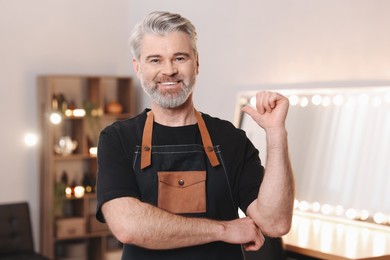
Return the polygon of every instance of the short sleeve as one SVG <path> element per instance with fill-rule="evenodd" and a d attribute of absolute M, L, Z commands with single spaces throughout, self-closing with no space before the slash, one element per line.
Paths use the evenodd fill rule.
<path fill-rule="evenodd" d="M 243 212 L 246 212 L 247 208 L 258 196 L 259 191 L 264 175 L 264 168 L 261 163 L 258 150 L 254 146 L 250 140 L 246 137 L 246 142 L 244 156 L 244 160 L 240 176 L 239 189 L 239 206 Z"/>
<path fill-rule="evenodd" d="M 119 130 L 113 124 L 102 131 L 99 138 L 98 149 L 97 197 L 97 206 L 96 217 L 100 222 L 105 222 L 104 217 L 101 211 L 101 206 L 106 202 L 116 198 L 125 197 L 139 197 L 139 192 L 131 161 L 131 152 L 135 147 L 128 147 L 129 145 L 124 142 L 124 137 L 121 135 Z"/>

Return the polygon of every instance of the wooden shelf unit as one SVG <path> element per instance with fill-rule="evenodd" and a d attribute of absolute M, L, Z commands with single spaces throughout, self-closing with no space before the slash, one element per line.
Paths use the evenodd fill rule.
<path fill-rule="evenodd" d="M 103 128 L 112 122 L 134 116 L 136 112 L 136 100 L 135 91 L 131 77 L 100 76 L 61 75 L 47 75 L 38 77 L 40 124 L 41 122 L 41 146 L 40 169 L 41 173 L 40 202 L 41 207 L 40 214 L 40 250 L 43 254 L 52 259 L 61 259 L 58 248 L 65 244 L 82 242 L 87 245 L 87 259 L 96 260 L 104 259 L 104 255 L 115 250 L 120 250 L 120 245 L 116 246 L 112 234 L 94 219 L 96 203 L 96 196 L 94 191 L 87 193 L 81 198 L 65 198 L 65 190 L 62 197 L 58 198 L 58 191 L 56 194 L 56 185 L 61 182 L 61 177 L 65 171 L 68 177 L 67 186 L 71 186 L 72 182 L 82 186 L 83 174 L 87 174 L 92 180 L 96 180 L 97 162 L 96 156 L 90 154 L 89 149 L 97 145 L 97 136 Z M 74 236 L 58 237 L 57 226 L 59 220 L 70 220 L 76 218 L 83 220 L 85 228 L 81 235 L 76 232 Z M 53 147 L 58 144 L 59 138 L 67 136 L 78 143 L 76 149 L 69 155 L 58 154 Z M 119 102 L 122 108 L 122 112 L 113 114 L 107 113 L 107 105 L 113 101 Z M 65 113 L 65 109 L 69 111 L 76 111 L 72 109 L 85 109 L 86 115 L 81 116 Z M 62 119 L 59 124 L 53 124 L 50 119 L 52 113 L 58 113 Z M 62 94 L 66 101 L 63 107 L 57 98 Z M 91 116 L 90 110 L 91 106 L 99 116 Z"/>

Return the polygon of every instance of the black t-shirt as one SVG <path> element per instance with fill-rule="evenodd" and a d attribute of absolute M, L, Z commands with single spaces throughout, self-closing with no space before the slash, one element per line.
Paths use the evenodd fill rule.
<path fill-rule="evenodd" d="M 140 198 L 140 194 L 138 188 L 136 178 L 133 169 L 134 160 L 133 156 L 136 145 L 140 146 L 142 142 L 142 135 L 148 109 L 134 118 L 116 122 L 103 130 L 100 135 L 98 149 L 98 168 L 97 191 L 97 219 L 103 222 L 105 221 L 100 209 L 102 204 L 115 198 L 131 196 L 130 197 Z M 243 130 L 235 128 L 230 122 L 215 118 L 203 113 L 202 115 L 213 143 L 220 146 L 225 168 L 229 181 L 235 205 L 237 205 L 245 212 L 247 208 L 257 197 L 260 185 L 263 177 L 264 171 L 260 161 L 258 151 L 246 136 Z M 152 145 L 161 145 L 202 144 L 201 137 L 197 124 L 193 125 L 177 127 L 172 127 L 164 126 L 154 122 L 153 127 Z"/>

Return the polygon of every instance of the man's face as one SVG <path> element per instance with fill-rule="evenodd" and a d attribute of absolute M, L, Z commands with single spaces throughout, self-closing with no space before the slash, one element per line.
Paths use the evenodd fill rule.
<path fill-rule="evenodd" d="M 188 35 L 181 32 L 173 32 L 163 36 L 145 35 L 141 43 L 140 56 L 139 61 L 133 59 L 134 68 L 144 90 L 152 99 L 158 105 L 165 108 L 174 108 L 183 104 L 191 94 L 193 90 L 198 72 L 198 60 L 197 55 L 193 49 Z"/>

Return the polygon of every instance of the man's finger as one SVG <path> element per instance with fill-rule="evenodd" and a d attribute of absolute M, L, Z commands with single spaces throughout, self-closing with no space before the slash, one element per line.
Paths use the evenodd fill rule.
<path fill-rule="evenodd" d="M 248 105 L 244 107 L 243 106 L 242 111 L 249 115 L 252 119 L 256 121 L 256 118 L 258 113 L 254 108 L 249 105 Z"/>

